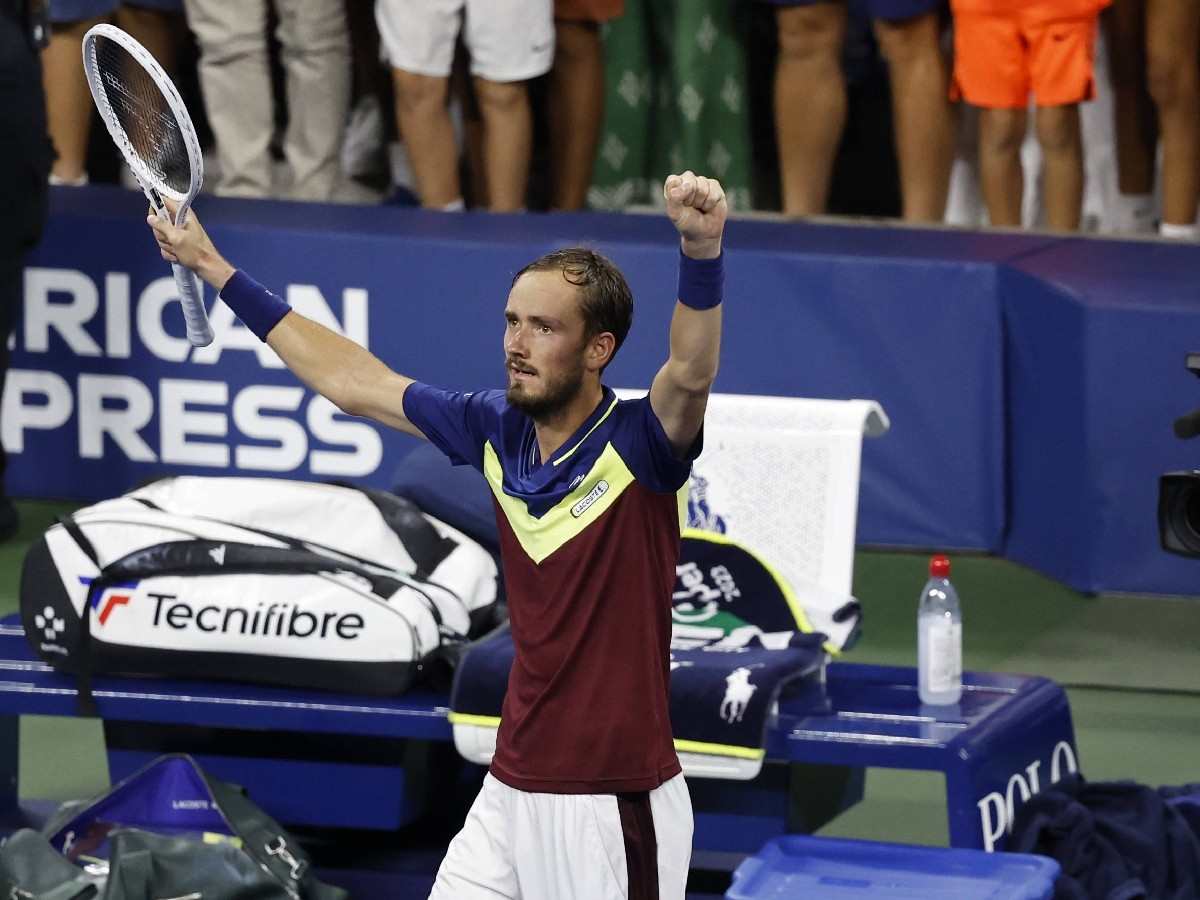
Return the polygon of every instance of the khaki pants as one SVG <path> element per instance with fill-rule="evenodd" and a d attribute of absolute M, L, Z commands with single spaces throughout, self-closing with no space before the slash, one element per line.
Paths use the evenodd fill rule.
<path fill-rule="evenodd" d="M 199 76 L 209 121 L 216 139 L 220 173 L 216 194 L 261 197 L 272 195 L 272 172 L 269 147 L 273 129 L 273 108 L 267 56 L 267 0 L 185 0 L 186 17 L 200 48 Z M 283 151 L 292 176 L 288 195 L 294 199 L 329 200 L 338 182 L 340 147 L 348 111 L 351 77 L 349 37 L 342 0 L 275 0 L 279 21 L 278 32 L 287 84 L 288 122 Z"/>

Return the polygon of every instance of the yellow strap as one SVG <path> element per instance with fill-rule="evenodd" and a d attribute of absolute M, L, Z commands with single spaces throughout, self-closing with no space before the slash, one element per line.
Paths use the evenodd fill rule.
<path fill-rule="evenodd" d="M 676 739 L 674 745 L 677 751 L 732 757 L 754 760 L 762 759 L 765 755 L 765 750 L 734 745 L 728 745 Z M 501 719 L 497 717 L 459 713 L 451 711 L 448 718 L 452 725 L 468 725 L 485 728 L 498 729 Z"/>
<path fill-rule="evenodd" d="M 453 725 L 463 724 L 498 729 L 501 719 L 497 717 L 471 714 L 467 714 L 451 711 L 448 716 L 449 722 Z"/>
<path fill-rule="evenodd" d="M 676 739 L 674 744 L 677 751 L 697 753 L 709 755 L 723 756 L 754 760 L 762 759 L 765 755 L 765 749 L 693 741 Z"/>

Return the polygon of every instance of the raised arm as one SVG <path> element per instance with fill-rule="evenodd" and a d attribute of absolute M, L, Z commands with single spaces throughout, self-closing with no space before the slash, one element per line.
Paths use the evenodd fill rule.
<path fill-rule="evenodd" d="M 682 457 L 691 447 L 700 432 L 709 393 L 718 369 L 722 318 L 723 274 L 722 238 L 728 206 L 719 181 L 688 172 L 667 177 L 664 187 L 668 215 L 681 235 L 681 252 L 678 297 L 671 321 L 669 358 L 656 375 L 650 393 L 651 405 L 676 453 Z"/>
<path fill-rule="evenodd" d="M 146 220 L 153 230 L 164 260 L 185 264 L 221 294 L 223 300 L 261 340 L 265 340 L 302 382 L 350 415 L 363 416 L 417 436 L 425 436 L 404 415 L 403 396 L 412 379 L 396 373 L 366 349 L 290 309 L 284 301 L 236 269 L 220 255 L 192 210 L 183 227 L 175 227 L 152 213 Z"/>

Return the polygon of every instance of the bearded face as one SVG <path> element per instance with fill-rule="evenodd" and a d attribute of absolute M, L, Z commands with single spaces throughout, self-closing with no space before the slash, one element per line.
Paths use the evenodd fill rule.
<path fill-rule="evenodd" d="M 506 324 L 504 346 L 508 384 L 506 396 L 510 403 L 536 420 L 551 418 L 570 404 L 583 389 L 586 371 L 585 360 L 587 345 L 586 328 L 577 295 L 578 288 L 570 284 L 556 271 L 533 271 L 522 276 L 512 289 L 505 312 Z"/>
<path fill-rule="evenodd" d="M 575 365 L 563 370 L 544 374 L 519 360 L 510 359 L 507 364 L 509 380 L 506 397 L 509 403 L 536 420 L 550 418 L 565 408 L 577 397 L 583 386 L 584 378 L 584 368 L 581 360 L 577 360 Z"/>

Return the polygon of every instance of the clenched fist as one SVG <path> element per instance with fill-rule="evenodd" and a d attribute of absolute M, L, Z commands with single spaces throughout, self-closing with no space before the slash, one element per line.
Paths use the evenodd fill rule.
<path fill-rule="evenodd" d="M 680 175 L 672 174 L 665 181 L 663 190 L 668 216 L 680 234 L 683 253 L 694 258 L 714 258 L 720 254 L 722 235 L 728 211 L 724 190 L 716 179 L 699 176 L 689 170 Z"/>

